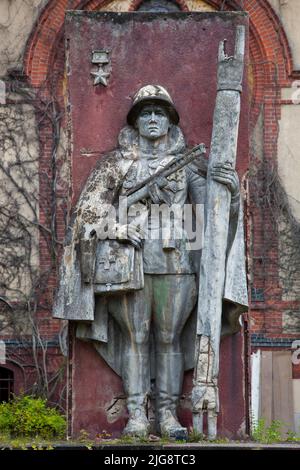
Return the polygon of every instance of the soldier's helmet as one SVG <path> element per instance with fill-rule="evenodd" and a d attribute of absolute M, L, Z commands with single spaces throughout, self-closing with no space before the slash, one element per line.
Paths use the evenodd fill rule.
<path fill-rule="evenodd" d="M 170 119 L 173 124 L 178 124 L 179 120 L 179 116 L 172 99 L 166 89 L 159 85 L 147 85 L 140 88 L 134 96 L 132 106 L 127 116 L 127 121 L 129 125 L 134 125 L 140 111 L 144 105 L 149 104 L 154 104 L 154 103 L 162 105 L 167 111 L 169 115 Z"/>

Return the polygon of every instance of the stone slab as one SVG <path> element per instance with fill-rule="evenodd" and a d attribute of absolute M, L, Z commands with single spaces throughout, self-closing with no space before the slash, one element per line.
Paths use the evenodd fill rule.
<path fill-rule="evenodd" d="M 118 133 L 126 123 L 126 117 L 133 95 L 140 87 L 149 83 L 159 84 L 167 88 L 174 100 L 181 119 L 180 124 L 190 147 L 204 141 L 209 150 L 211 137 L 213 113 L 216 95 L 216 72 L 218 43 L 226 37 L 228 41 L 228 52 L 232 54 L 236 25 L 249 23 L 246 13 L 188 13 L 156 14 L 128 13 L 124 14 L 76 11 L 66 13 L 66 47 L 71 139 L 73 200 L 75 202 L 83 187 L 85 181 L 100 155 L 116 147 Z M 94 435 L 105 430 L 118 437 L 125 424 L 128 415 L 122 402 L 123 393 L 121 380 L 97 354 L 92 346 L 76 339 L 73 346 L 72 371 L 70 378 L 70 391 L 72 406 L 72 434 L 77 435 L 82 428 Z M 242 435 L 245 431 L 246 411 L 244 354 L 242 333 L 222 340 L 221 351 L 221 371 L 220 380 L 221 412 L 219 418 L 220 434 L 230 438 Z M 237 161 L 238 171 L 241 177 L 248 168 L 248 119 L 247 74 L 245 72 Z M 91 61 L 92 50 L 109 49 L 112 70 L 106 87 L 100 85 L 94 86 L 90 73 L 93 68 Z M 183 425 L 191 426 L 191 412 L 188 399 L 191 388 L 192 372 L 187 372 L 184 384 L 182 406 L 179 414 Z"/>

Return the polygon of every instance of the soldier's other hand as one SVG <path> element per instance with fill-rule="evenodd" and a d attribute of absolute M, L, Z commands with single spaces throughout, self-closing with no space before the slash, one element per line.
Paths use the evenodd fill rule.
<path fill-rule="evenodd" d="M 227 186 L 232 195 L 232 196 L 236 196 L 239 192 L 239 179 L 237 173 L 230 163 L 223 163 L 221 164 L 217 164 L 212 168 L 211 173 L 212 178 L 216 181 Z"/>
<path fill-rule="evenodd" d="M 132 224 L 124 225 L 118 228 L 118 239 L 127 242 L 131 243 L 133 246 L 139 249 L 141 248 L 143 244 L 143 240 L 145 239 L 145 233 L 143 229 L 138 225 Z"/>
<path fill-rule="evenodd" d="M 144 231 L 139 225 L 129 224 L 128 227 L 128 236 L 129 242 L 133 244 L 136 248 L 141 248 L 143 244 L 144 238 L 145 240 L 145 235 Z"/>

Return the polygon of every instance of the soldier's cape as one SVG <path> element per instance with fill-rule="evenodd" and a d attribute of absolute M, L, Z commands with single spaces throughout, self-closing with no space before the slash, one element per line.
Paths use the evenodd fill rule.
<path fill-rule="evenodd" d="M 80 251 L 83 241 L 89 241 L 91 233 L 107 215 L 107 205 L 112 204 L 117 200 L 121 186 L 132 164 L 138 157 L 138 140 L 136 132 L 132 127 L 125 127 L 119 135 L 119 146 L 117 150 L 101 158 L 86 183 L 71 217 L 67 229 L 59 274 L 59 281 L 53 308 L 53 317 L 61 319 L 78 321 L 77 332 L 77 338 L 92 341 L 97 350 L 111 367 L 120 375 L 122 358 L 122 336 L 117 324 L 109 314 L 105 296 L 95 296 L 93 282 L 83 282 Z M 234 334 L 240 329 L 239 320 L 240 314 L 247 310 L 247 294 L 242 210 L 240 205 L 238 211 L 230 228 L 226 267 L 226 275 L 224 288 L 222 320 L 222 335 Z M 185 357 L 185 369 L 191 369 L 194 364 L 194 339 L 196 335 L 196 308 L 185 326 L 182 336 L 182 346 Z M 170 143 L 169 154 L 174 156 L 185 151 L 185 142 L 179 126 L 172 126 L 170 133 Z M 91 242 L 89 246 L 85 244 L 85 264 L 92 263 L 96 255 L 96 244 Z M 193 165 L 193 169 L 205 179 L 207 166 L 206 160 L 199 160 Z M 201 253 L 195 252 L 198 264 Z"/>

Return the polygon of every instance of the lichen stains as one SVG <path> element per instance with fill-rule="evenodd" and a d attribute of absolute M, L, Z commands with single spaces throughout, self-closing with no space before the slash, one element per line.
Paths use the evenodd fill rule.
<path fill-rule="evenodd" d="M 82 215 L 82 221 L 89 224 L 93 224 L 99 221 L 100 220 L 100 216 L 95 213 L 95 211 L 89 208 L 85 208 L 85 209 Z"/>

